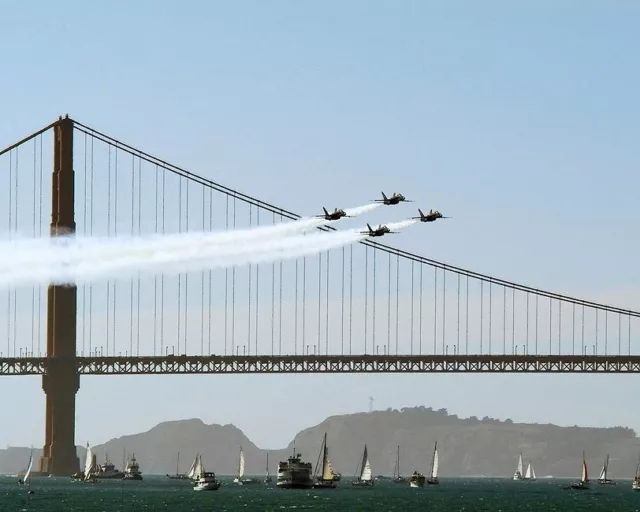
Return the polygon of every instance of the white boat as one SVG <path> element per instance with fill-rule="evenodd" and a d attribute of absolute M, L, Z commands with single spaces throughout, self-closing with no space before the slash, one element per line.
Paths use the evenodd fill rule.
<path fill-rule="evenodd" d="M 607 455 L 600 473 L 598 480 L 598 484 L 603 485 L 616 485 L 616 480 L 608 478 L 609 461 L 610 457 L 608 453 Z"/>
<path fill-rule="evenodd" d="M 523 460 L 522 453 L 520 453 L 518 461 L 517 469 L 514 473 L 513 478 L 514 481 L 518 481 L 523 480 Z"/>
<path fill-rule="evenodd" d="M 435 485 L 439 484 L 438 472 L 439 466 L 439 456 L 437 448 L 437 440 L 434 446 L 434 451 L 432 457 L 430 474 L 426 481 L 428 485 Z"/>
<path fill-rule="evenodd" d="M 570 489 L 581 490 L 586 490 L 590 489 L 590 481 L 588 477 L 588 470 L 584 451 L 583 450 L 582 472 L 580 481 L 572 483 L 570 486 Z"/>
<path fill-rule="evenodd" d="M 640 491 L 640 461 L 636 467 L 636 471 L 634 479 L 632 485 L 632 489 L 635 491 Z"/>
<path fill-rule="evenodd" d="M 532 481 L 536 481 L 536 477 L 535 472 L 531 463 L 529 461 L 526 472 L 524 476 L 524 480 Z"/>
<path fill-rule="evenodd" d="M 337 482 L 334 477 L 335 476 L 329 456 L 327 442 L 326 444 L 327 436 L 326 432 L 325 432 L 318 461 L 314 472 L 315 482 L 312 488 L 323 489 L 333 489 L 337 487 Z M 319 461 L 322 457 L 322 465 L 320 466 Z M 321 466 L 321 473 L 318 475 L 319 469 Z"/>
<path fill-rule="evenodd" d="M 239 465 L 238 476 L 234 479 L 234 483 L 238 483 L 239 485 L 254 484 L 259 483 L 259 480 L 245 476 L 245 457 L 243 451 L 242 446 L 240 446 L 239 461 Z"/>
<path fill-rule="evenodd" d="M 196 491 L 214 491 L 219 489 L 221 483 L 216 478 L 215 472 L 206 472 L 203 464 L 201 455 L 198 455 L 194 471 L 195 484 L 193 490 Z"/>
<path fill-rule="evenodd" d="M 372 475 L 372 470 L 370 462 L 368 456 L 367 446 L 365 444 L 362 460 L 360 466 L 360 473 L 357 479 L 351 483 L 355 486 L 369 487 L 374 485 L 374 481 Z"/>

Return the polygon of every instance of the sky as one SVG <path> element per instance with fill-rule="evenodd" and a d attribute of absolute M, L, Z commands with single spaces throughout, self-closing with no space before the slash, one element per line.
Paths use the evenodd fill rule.
<path fill-rule="evenodd" d="M 404 192 L 425 209 L 435 208 L 454 218 L 432 226 L 427 235 L 415 227 L 391 241 L 400 248 L 480 272 L 564 293 L 640 310 L 637 231 L 639 175 L 638 136 L 640 69 L 634 64 L 640 47 L 640 5 L 631 1 L 502 2 L 260 1 L 174 3 L 165 1 L 91 3 L 61 0 L 55 4 L 5 6 L 0 41 L 4 79 L 0 81 L 3 115 L 0 124 L 0 148 L 13 142 L 65 114 L 175 164 L 294 212 L 313 215 L 309 205 L 356 206 L 378 196 L 380 190 Z M 163 420 L 198 417 L 209 423 L 234 423 L 262 448 L 287 445 L 296 431 L 330 415 L 367 410 L 370 395 L 378 408 L 420 405 L 444 407 L 461 416 L 475 415 L 571 425 L 626 425 L 640 430 L 640 413 L 626 405 L 633 402 L 634 376 L 455 375 L 288 376 L 83 377 L 77 403 L 77 444 L 96 443 L 149 428 Z M 25 396 L 31 405 L 19 420 L 0 421 L 0 445 L 41 445 L 44 437 L 44 399 L 39 378 L 1 378 L 0 395 L 5 410 L 23 410 Z M 567 398 L 586 389 L 589 402 Z M 392 221 L 378 213 L 372 221 Z M 611 390 L 620 400 L 609 400 Z"/>

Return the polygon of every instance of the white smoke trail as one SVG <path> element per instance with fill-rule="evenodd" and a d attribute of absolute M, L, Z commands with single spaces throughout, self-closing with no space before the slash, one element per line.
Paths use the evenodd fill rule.
<path fill-rule="evenodd" d="M 380 207 L 383 203 L 371 203 L 369 204 L 344 210 L 348 217 L 354 217 L 368 213 Z"/>
<path fill-rule="evenodd" d="M 194 233 L 125 239 L 113 239 L 77 238 L 32 240 L 30 245 L 21 240 L 12 245 L 20 257 L 15 252 L 10 259 L 3 258 L 0 262 L 0 286 L 55 283 L 60 284 L 78 284 L 101 278 L 118 278 L 165 273 L 180 273 L 255 263 L 260 263 L 301 257 L 351 244 L 367 237 L 367 229 L 327 232 L 292 237 L 264 239 L 234 244 L 219 244 L 217 235 L 212 233 Z M 387 225 L 392 231 L 402 229 L 418 222 L 413 219 Z"/>

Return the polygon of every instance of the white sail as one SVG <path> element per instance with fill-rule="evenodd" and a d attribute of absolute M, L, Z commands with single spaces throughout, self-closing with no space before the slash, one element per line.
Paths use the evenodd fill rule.
<path fill-rule="evenodd" d="M 91 451 L 89 443 L 87 443 L 85 460 L 84 471 L 84 476 L 86 480 L 90 478 L 93 470 L 94 462 L 94 456 Z"/>
<path fill-rule="evenodd" d="M 197 454 L 186 476 L 190 479 L 194 479 L 196 478 L 196 474 L 195 472 L 197 463 L 199 459 L 199 454 Z"/>
<path fill-rule="evenodd" d="M 600 473 L 599 480 L 607 480 L 608 475 L 608 471 L 609 455 L 607 454 L 606 458 Z"/>
<path fill-rule="evenodd" d="M 531 477 L 534 481 L 536 478 L 536 476 L 534 468 L 531 465 L 531 475 L 532 475 Z"/>
<path fill-rule="evenodd" d="M 522 453 L 520 453 L 518 463 L 517 470 L 516 470 L 521 476 L 523 473 L 523 462 Z"/>
<path fill-rule="evenodd" d="M 363 463 L 360 478 L 361 481 L 372 481 L 372 471 L 370 462 L 368 458 L 368 454 L 366 444 L 363 457 Z"/>
<path fill-rule="evenodd" d="M 32 469 L 33 463 L 33 452 L 31 452 L 28 467 L 23 479 L 24 484 L 28 484 Z"/>
<path fill-rule="evenodd" d="M 599 478 L 599 480 L 606 480 L 607 476 L 607 469 L 606 465 L 603 465 Z"/>
<path fill-rule="evenodd" d="M 532 469 L 531 462 L 529 462 L 527 468 L 525 475 L 525 479 L 531 479 L 532 477 Z"/>
<path fill-rule="evenodd" d="M 240 454 L 239 465 L 238 478 L 243 478 L 245 474 L 245 459 L 242 447 L 240 447 Z"/>
<path fill-rule="evenodd" d="M 202 458 L 200 454 L 198 454 L 197 457 L 195 466 L 193 470 L 194 474 L 193 478 L 196 479 L 200 478 L 203 474 L 205 470 L 204 471 L 204 466 L 202 460 Z"/>
<path fill-rule="evenodd" d="M 435 479 L 436 478 L 438 477 L 439 460 L 439 456 L 437 448 L 437 443 L 435 448 L 434 451 L 432 463 L 432 468 L 431 477 Z"/>

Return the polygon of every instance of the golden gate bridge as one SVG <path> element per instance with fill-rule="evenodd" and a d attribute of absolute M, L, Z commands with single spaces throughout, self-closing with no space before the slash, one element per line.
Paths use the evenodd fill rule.
<path fill-rule="evenodd" d="M 75 401 L 80 375 L 226 373 L 566 372 L 578 373 L 640 373 L 640 356 L 635 353 L 639 312 L 547 291 L 463 269 L 367 239 L 356 244 L 297 259 L 184 274 L 97 281 L 77 286 L 29 286 L 0 290 L 0 337 L 0 376 L 42 375 L 46 401 L 45 443 L 40 472 L 65 476 L 78 470 L 74 439 Z M 108 236 L 236 230 L 300 219 L 298 215 L 178 167 L 66 116 L 0 151 L 0 208 L 6 212 L 5 237 L 40 237 L 72 232 L 88 236 Z"/>

